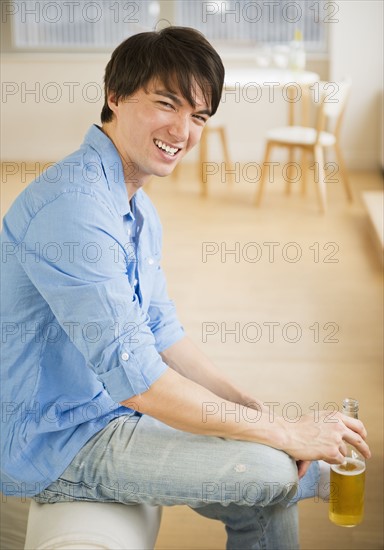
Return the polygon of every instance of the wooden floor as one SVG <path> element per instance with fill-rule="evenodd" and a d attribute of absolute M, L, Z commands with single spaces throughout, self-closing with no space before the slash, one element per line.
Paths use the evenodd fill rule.
<path fill-rule="evenodd" d="M 160 213 L 164 227 L 164 253 L 163 266 L 167 274 L 170 294 L 177 304 L 179 315 L 186 330 L 220 368 L 260 399 L 279 402 L 279 413 L 291 402 L 305 414 L 318 403 L 322 408 L 329 403 L 339 404 L 345 396 L 359 398 L 361 416 L 367 427 L 373 456 L 367 467 L 366 514 L 364 523 L 352 529 L 339 528 L 328 522 L 327 505 L 321 502 L 307 501 L 300 503 L 300 534 L 302 550 L 363 550 L 383 548 L 383 320 L 382 253 L 361 197 L 364 191 L 383 190 L 380 173 L 352 173 L 351 178 L 355 200 L 351 206 L 346 201 L 340 184 L 332 183 L 329 187 L 329 207 L 326 216 L 319 215 L 313 188 L 303 198 L 295 188 L 291 196 L 285 196 L 281 183 L 269 184 L 262 207 L 255 209 L 252 204 L 255 186 L 247 180 L 236 181 L 232 187 L 218 175 L 210 180 L 208 198 L 199 196 L 195 167 L 183 166 L 179 179 L 152 179 L 148 191 Z M 222 525 L 202 518 L 186 507 L 165 508 L 156 550 L 209 550 L 225 548 L 225 535 Z M 17 175 L 3 179 L 3 212 L 22 186 Z"/>
<path fill-rule="evenodd" d="M 220 174 L 209 185 L 208 198 L 200 198 L 193 167 L 186 167 L 178 180 L 153 179 L 148 191 L 160 212 L 164 227 L 164 265 L 168 278 L 169 292 L 174 299 L 185 328 L 222 369 L 265 401 L 279 401 L 281 411 L 286 403 L 296 402 L 305 414 L 315 404 L 340 403 L 345 396 L 355 396 L 360 400 L 361 416 L 367 425 L 373 456 L 368 465 L 367 476 L 366 519 L 361 526 L 351 529 L 337 527 L 329 522 L 327 505 L 322 502 L 305 501 L 300 504 L 300 535 L 302 550 L 371 549 L 383 548 L 383 440 L 383 369 L 382 344 L 383 324 L 382 265 L 380 247 L 361 198 L 362 191 L 383 189 L 380 174 L 355 173 L 351 175 L 355 200 L 353 205 L 347 204 L 340 184 L 329 188 L 329 207 L 326 216 L 319 215 L 314 190 L 309 188 L 306 199 L 295 188 L 290 196 L 285 196 L 282 184 L 270 184 L 260 210 L 252 206 L 254 185 L 240 181 L 231 187 Z M 156 549 L 221 549 L 225 547 L 225 534 L 222 525 L 202 518 L 186 507 L 166 508 Z M 274 334 L 267 329 L 277 322 Z M 231 332 L 239 326 L 239 338 Z M 215 336 L 206 334 L 217 329 Z"/>

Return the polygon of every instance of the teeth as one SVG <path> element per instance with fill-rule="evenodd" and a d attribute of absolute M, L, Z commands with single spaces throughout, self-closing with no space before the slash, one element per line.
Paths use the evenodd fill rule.
<path fill-rule="evenodd" d="M 167 145 L 160 140 L 156 140 L 154 141 L 156 145 L 156 146 L 166 152 L 172 156 L 179 150 L 178 148 L 174 148 Z"/>

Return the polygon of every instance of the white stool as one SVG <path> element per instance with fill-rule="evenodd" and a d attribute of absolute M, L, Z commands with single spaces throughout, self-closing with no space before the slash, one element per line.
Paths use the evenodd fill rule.
<path fill-rule="evenodd" d="M 160 526 L 161 512 L 161 507 L 144 505 L 127 505 L 116 503 L 82 502 L 78 501 L 74 502 L 47 504 L 39 504 L 32 500 L 29 513 L 25 546 L 25 550 L 133 550 L 148 550 L 154 548 Z"/>

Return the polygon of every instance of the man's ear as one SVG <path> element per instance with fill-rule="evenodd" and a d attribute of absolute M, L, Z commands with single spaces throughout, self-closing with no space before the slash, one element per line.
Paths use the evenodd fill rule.
<path fill-rule="evenodd" d="M 112 92 L 108 92 L 107 98 L 108 106 L 113 113 L 116 114 L 118 103 L 118 99 L 117 101 L 115 92 L 111 91 Z"/>

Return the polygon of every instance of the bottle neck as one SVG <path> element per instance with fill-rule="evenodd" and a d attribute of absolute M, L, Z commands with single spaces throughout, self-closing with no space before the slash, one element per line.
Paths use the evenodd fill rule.
<path fill-rule="evenodd" d="M 358 418 L 359 404 L 357 400 L 352 398 L 346 398 L 343 400 L 342 413 L 346 415 L 353 418 Z"/>

